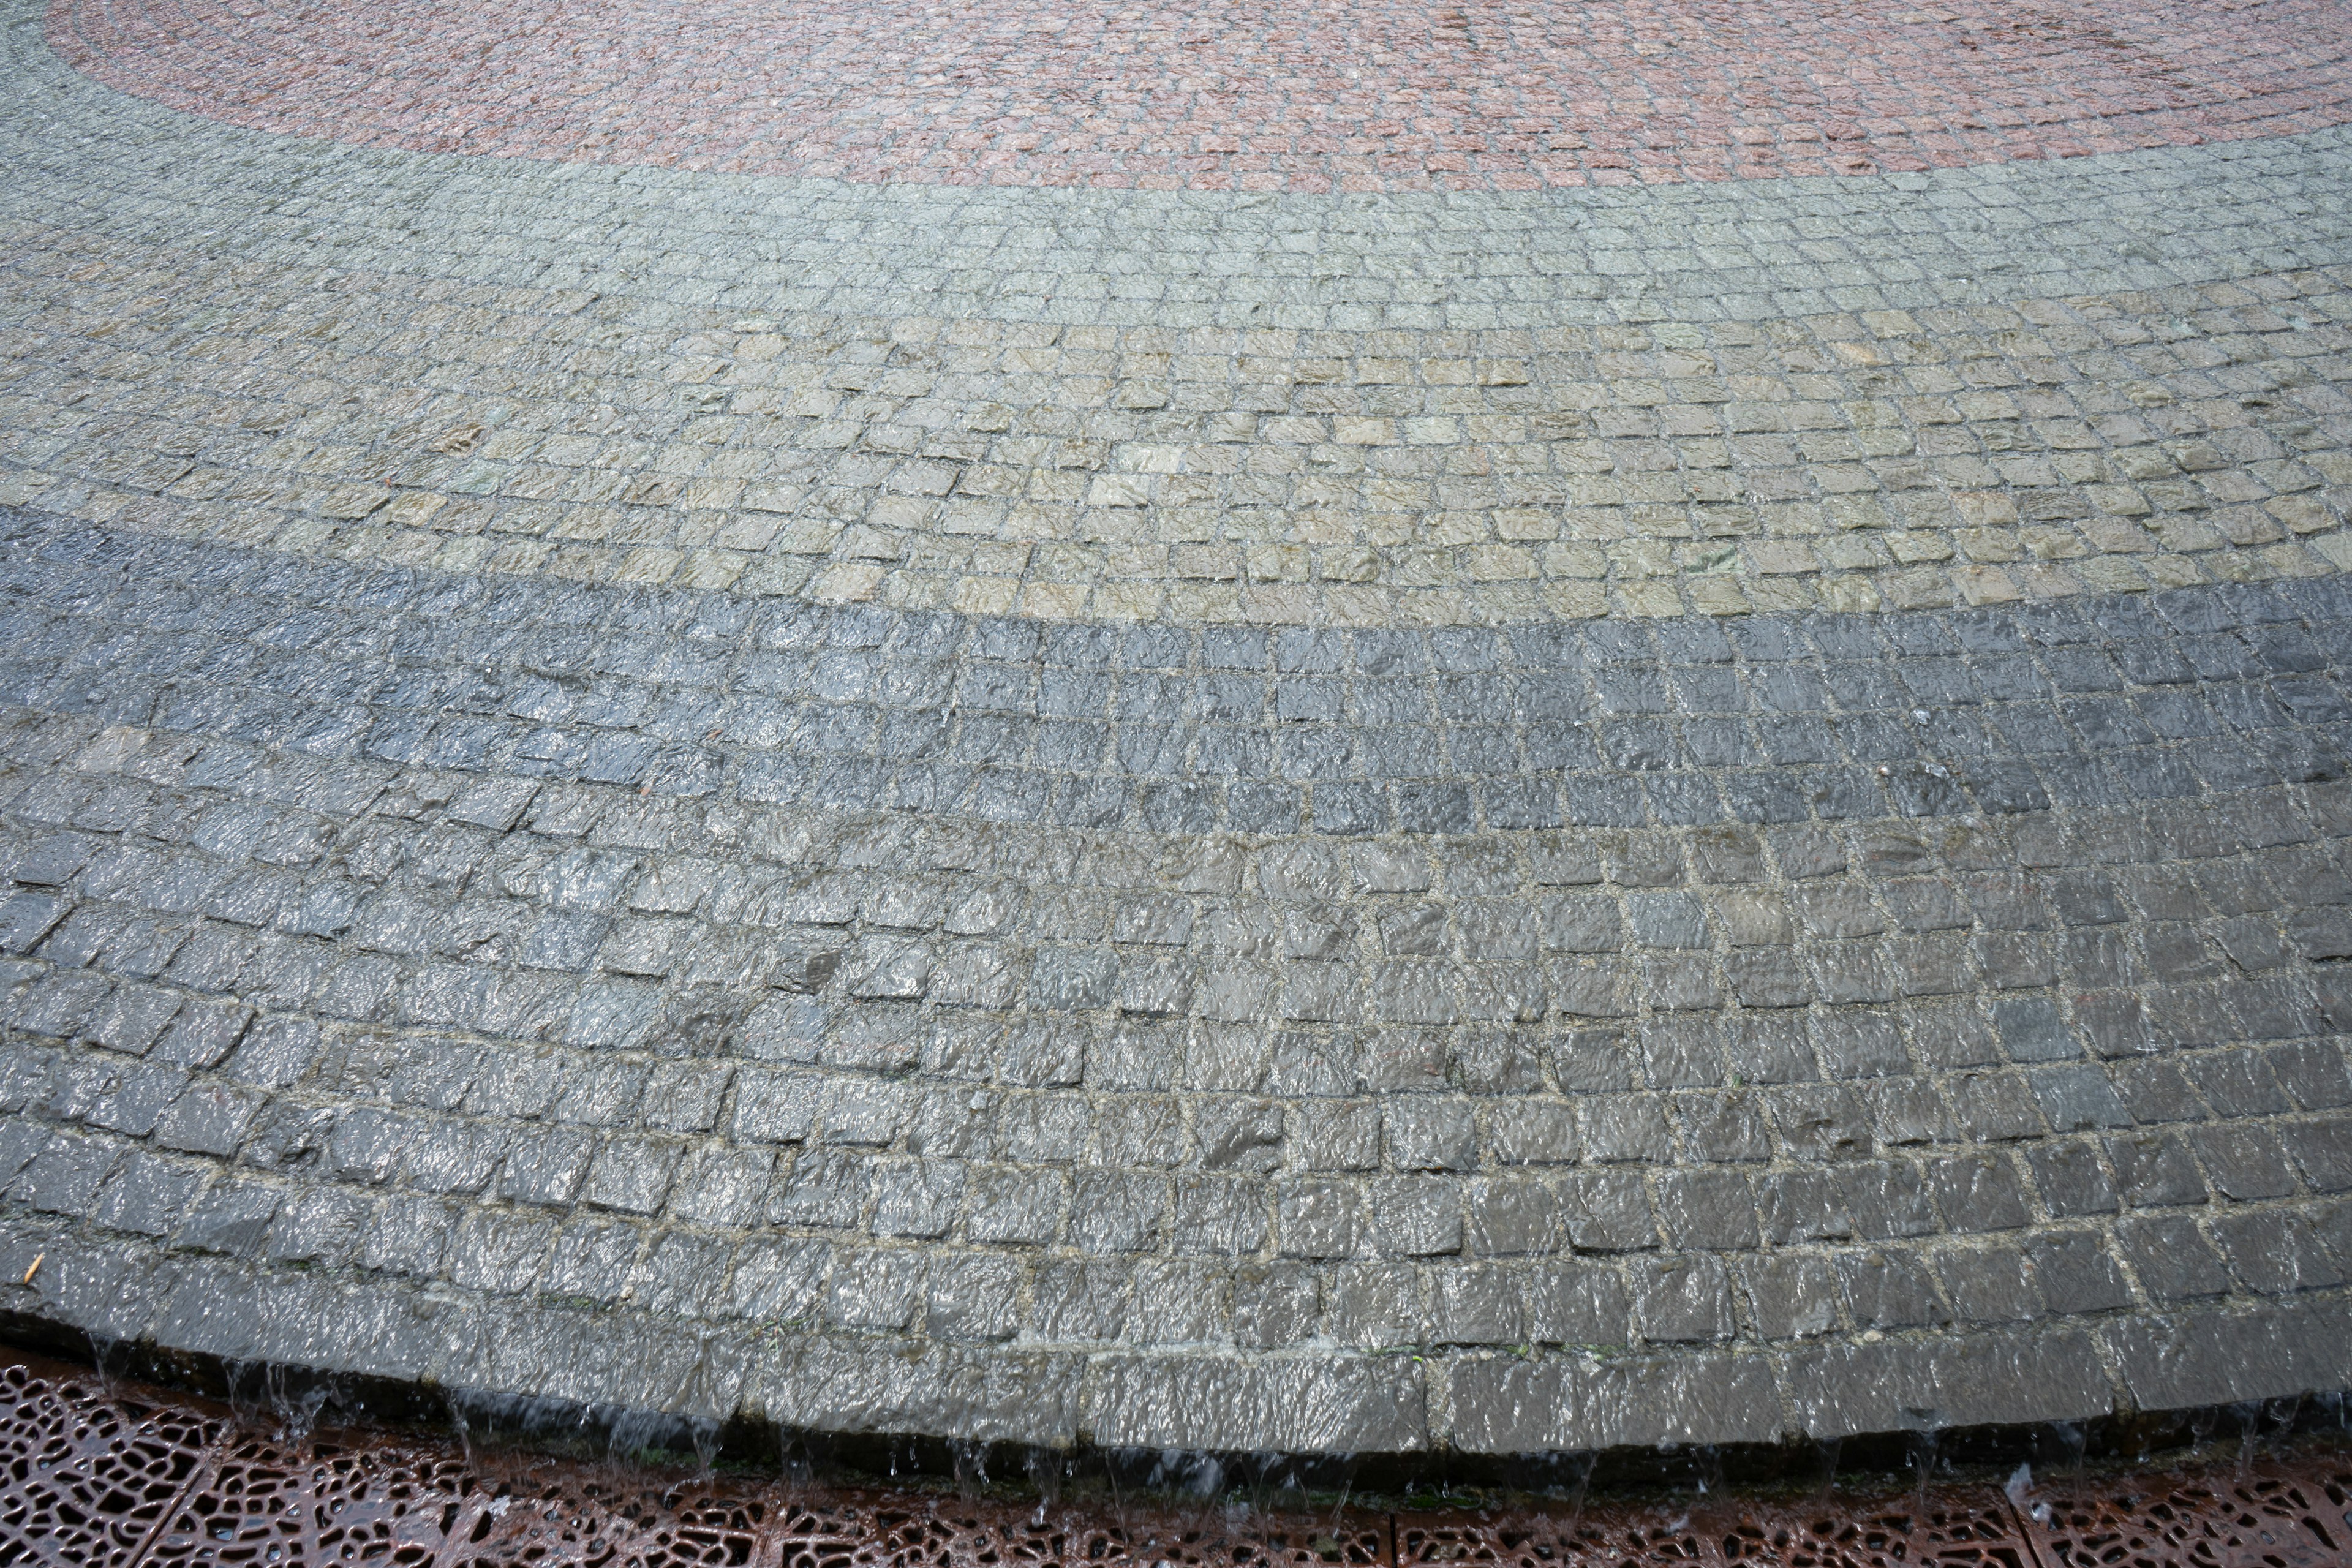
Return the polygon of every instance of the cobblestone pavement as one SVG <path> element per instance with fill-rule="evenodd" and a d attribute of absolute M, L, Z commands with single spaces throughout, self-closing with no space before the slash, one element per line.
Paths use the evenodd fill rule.
<path fill-rule="evenodd" d="M 365 8 L 262 9 L 223 0 L 53 0 L 48 34 L 66 59 L 112 87 L 236 124 L 416 150 L 877 180 L 1241 190 L 1533 189 L 1695 179 L 1871 174 L 2271 136 L 2344 121 L 2348 69 L 2339 3 L 2297 0 L 2222 12 L 2188 4 L 2084 4 L 2032 13 L 1972 0 L 1914 10 L 1855 9 L 1804 3 L 1695 7 L 1634 3 L 1577 9 L 1383 3 L 1286 7 L 1277 17 L 1253 5 L 1097 6 L 1051 0 L 973 14 L 909 0 L 853 5 L 656 0 L 570 7 L 494 0 L 459 9 L 406 0 Z M 603 36 L 624 47 L 583 50 L 583 37 Z"/>
<path fill-rule="evenodd" d="M 208 1354 L 787 1426 L 1119 1446 L 1505 1452 L 2056 1420 L 2346 1388 L 2352 1258 L 2352 143 L 2326 50 L 2340 5 L 2136 24 L 2049 80 L 2127 145 L 2053 163 L 1864 116 L 1874 161 L 1931 143 L 1930 171 L 1611 189 L 1316 192 L 1297 162 L 1280 193 L 949 185 L 1000 165 L 871 159 L 846 179 L 695 169 L 647 67 L 644 112 L 522 104 L 489 147 L 534 150 L 585 114 L 616 136 L 597 163 L 504 159 L 271 135 L 124 97 L 51 53 L 38 5 L 7 0 L 0 190 L 0 1307 Z M 331 17 L 57 7 L 49 32 L 98 79 L 213 113 L 379 137 L 338 73 L 406 33 L 324 45 Z M 2021 43 L 1968 65 L 1906 20 L 1885 47 L 1993 96 Z M 469 76 L 374 78 L 425 128 L 464 122 Z M 2130 119 L 2099 72 L 2179 63 Z M 1667 67 L 1613 74 L 1559 54 L 1544 68 L 1655 97 Z M 1077 32 L 1091 69 L 1150 16 Z"/>
<path fill-rule="evenodd" d="M 63 69 L 18 0 L 6 150 L 32 177 L 9 195 L 0 498 L 97 521 L 410 563 L 1071 618 L 1378 625 L 1972 603 L 2338 571 L 2352 563 L 2343 379 L 2352 167 L 2345 132 L 1875 180 L 1764 180 L 1649 192 L 1297 197 L 882 185 L 395 154 L 207 127 L 122 100 Z"/>

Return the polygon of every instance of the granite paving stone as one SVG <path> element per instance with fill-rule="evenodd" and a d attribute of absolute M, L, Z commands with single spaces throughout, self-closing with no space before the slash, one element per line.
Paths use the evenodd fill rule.
<path fill-rule="evenodd" d="M 624 65 L 567 50 L 536 10 L 493 2 L 458 14 L 400 5 L 362 26 L 329 13 L 261 21 L 230 5 L 56 2 L 47 29 L 63 57 L 98 79 L 173 107 L 257 128 L 427 151 L 908 183 L 1264 192 L 1492 190 L 1890 172 L 2263 136 L 2342 120 L 2336 12 L 2325 4 L 2292 4 L 2221 18 L 2185 5 L 2094 5 L 2066 21 L 2025 22 L 1981 5 L 1856 18 L 1795 5 L 1752 6 L 1732 26 L 1597 6 L 1567 29 L 1547 13 L 1425 12 L 1399 5 L 1301 12 L 1276 28 L 1249 7 L 1097 11 L 1051 5 L 952 26 L 920 6 L 632 4 L 605 19 L 615 34 L 646 36 L 648 59 Z M 625 89 L 629 110 L 617 124 L 574 100 Z M 2137 49 L 2160 53 L 2165 95 L 2149 94 Z M 1079 94 L 1091 111 L 1076 116 L 1055 100 Z"/>
<path fill-rule="evenodd" d="M 1937 156 L 1918 174 L 1719 179 L 1647 190 L 1401 192 L 1410 220 L 1346 195 L 1036 190 L 697 172 L 647 152 L 617 167 L 362 149 L 209 126 L 100 89 L 49 52 L 27 0 L 14 0 L 12 159 L 40 174 L 8 197 L 10 377 L 0 395 L 0 498 L 100 521 L 398 563 L 1079 619 L 1402 625 L 1997 602 L 2344 570 L 2344 138 L 2325 87 L 2284 135 L 2023 163 Z M 1100 285 L 1140 269 L 1169 276 L 1123 300 Z M 68 159 L 58 116 L 88 126 Z"/>
<path fill-rule="evenodd" d="M 1488 1455 L 1916 1432 L 2344 1392 L 2352 1378 L 2352 91 L 2333 0 L 2229 12 L 2095 2 L 2061 17 L 1694 7 L 980 10 L 748 1 L 305 12 L 0 0 L 0 1310 L 184 1353 L 717 1420 L 1047 1446 Z"/>
<path fill-rule="evenodd" d="M 20 510 L 5 525 L 7 766 L 0 858 L 13 881 L 5 1047 L 16 1144 L 5 1223 L 45 1242 L 230 1258 L 272 1302 L 332 1280 L 415 1311 L 444 1293 L 485 1324 L 633 1314 L 689 1334 L 775 1333 L 845 1369 L 881 1341 L 1007 1377 L 1041 1354 L 1078 1380 L 1079 1405 L 946 1413 L 918 1376 L 893 1411 L 964 1429 L 1192 1443 L 1191 1379 L 1270 1443 L 1609 1444 L 1687 1420 L 1718 1436 L 1872 1424 L 1873 1348 L 2067 1367 L 2061 1393 L 1985 1372 L 1988 1419 L 2107 1399 L 2124 1336 L 2183 1310 L 2262 1315 L 2342 1290 L 2347 1072 L 2336 951 L 2293 934 L 2352 904 L 2344 727 L 2296 720 L 2278 689 L 2340 682 L 2349 600 L 2333 578 L 2056 606 L 1745 619 L 1708 635 L 1628 638 L 1577 627 L 1263 635 L 1175 629 L 1062 641 L 1022 620 L 737 600 L 709 592 L 533 585 L 163 539 Z M 1453 829 L 1415 828 L 1356 716 L 1417 688 L 1430 774 L 1472 803 Z M 1749 722 L 1807 676 L 1815 762 L 1728 762 L 1690 745 L 1696 710 Z M 1260 776 L 1294 791 L 1287 817 L 1233 816 L 1240 776 L 1201 776 L 1202 731 L 1265 737 Z M 997 794 L 884 753 L 888 725 L 912 718 L 955 747 L 978 726 Z M 2118 748 L 2056 700 L 2071 685 L 2201 719 Z M 1039 746 L 1055 679 L 1088 690 L 1099 734 L 1084 752 Z M 1502 1415 L 1607 1369 L 1624 1415 Z M 1150 801 L 1171 777 L 1198 784 L 1198 826 L 1156 823 Z M 1325 705 L 1286 717 L 1278 691 L 1311 658 Z M 1376 816 L 1335 831 L 1315 803 L 1354 789 Z M 1463 666 L 1499 694 L 1467 714 L 1445 692 Z M 647 740 L 635 770 L 603 777 L 606 738 Z M 1650 757 L 1625 770 L 1595 760 L 1635 725 Z M 2026 1327 L 2025 1363 L 1969 1336 Z M 1940 750 L 1917 702 L 1976 737 Z M 1139 770 L 1119 739 L 1133 724 L 1162 743 Z M 475 737 L 455 760 L 434 737 L 456 722 Z M 1426 1414 L 1392 1423 L 1397 1376 Z"/>

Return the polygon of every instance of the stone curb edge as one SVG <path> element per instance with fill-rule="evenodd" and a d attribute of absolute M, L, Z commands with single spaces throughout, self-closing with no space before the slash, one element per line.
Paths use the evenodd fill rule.
<path fill-rule="evenodd" d="M 2103 1418 L 2126 1413 L 2183 1410 L 2352 1390 L 2352 1293 L 2332 1290 L 2298 1303 L 2120 1316 L 2041 1331 L 1907 1335 L 1866 1344 L 1591 1359 L 1564 1354 L 1292 1354 L 1066 1352 L 934 1345 L 913 1349 L 852 1338 L 695 1328 L 644 1313 L 545 1306 L 494 1309 L 433 1292 L 164 1254 L 149 1245 L 79 1236 L 20 1212 L 0 1221 L 0 1321 L 229 1363 L 261 1363 L 406 1384 L 716 1422 L 740 1418 L 790 1430 L 1013 1444 L 1316 1454 L 1527 1454 L 1690 1445 L 1753 1445 Z"/>

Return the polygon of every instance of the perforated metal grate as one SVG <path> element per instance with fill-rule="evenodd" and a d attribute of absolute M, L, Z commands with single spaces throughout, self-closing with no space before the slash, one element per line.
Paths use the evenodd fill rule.
<path fill-rule="evenodd" d="M 2352 1465 L 2339 1456 L 2333 1464 L 2258 1464 L 2239 1469 L 2199 1470 L 2136 1477 L 2104 1489 L 2056 1488 L 2023 1516 L 2042 1563 L 2053 1568 L 2230 1568 L 2242 1564 L 2283 1568 L 2336 1568 L 2352 1562 Z"/>
<path fill-rule="evenodd" d="M 119 1385 L 47 1363 L 0 1367 L 0 1563 L 289 1568 L 369 1563 L 404 1568 L 985 1568 L 1136 1563 L 1172 1568 L 1400 1568 L 1421 1564 L 1491 1564 L 1519 1568 L 1775 1565 L 1802 1568 L 2303 1568 L 2352 1562 L 2352 1460 L 2338 1451 L 2047 1487 L 2018 1500 L 1981 1482 L 1873 1500 L 1830 1498 L 1806 1506 L 1727 1499 L 1706 1510 L 1598 1506 L 1565 1512 L 1393 1513 L 1351 1509 L 1306 1521 L 1210 1511 L 1199 1518 L 1092 1505 L 1035 1505 L 709 1478 L 682 1480 L 624 1468 L 519 1457 L 488 1457 L 380 1435 L 268 1436 L 204 1400 Z"/>

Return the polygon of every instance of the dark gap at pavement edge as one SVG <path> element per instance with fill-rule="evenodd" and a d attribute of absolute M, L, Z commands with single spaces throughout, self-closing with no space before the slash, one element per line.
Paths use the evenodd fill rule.
<path fill-rule="evenodd" d="M 1820 1440 L 1620 1447 L 1592 1452 L 1486 1456 L 1451 1451 L 1349 1454 L 1108 1447 L 1083 1442 L 1063 1448 L 887 1432 L 815 1432 L 739 1415 L 722 1422 L 231 1358 L 92 1335 L 78 1328 L 14 1310 L 0 1312 L 0 1365 L 35 1356 L 92 1370 L 110 1386 L 123 1381 L 219 1402 L 253 1425 L 425 1444 L 660 1471 L 684 1467 L 738 1479 L 982 1495 L 996 1500 L 1199 1507 L 1222 1500 L 1271 1515 L 1349 1509 L 1436 1510 L 1612 1500 L 1636 1504 L 1727 1493 L 1828 1495 L 1832 1485 L 1884 1489 L 1972 1481 L 1998 1485 L 2021 1463 L 2040 1473 L 2132 1472 L 2179 1462 L 2221 1445 L 2246 1457 L 2277 1445 L 2352 1446 L 2352 1390 L 2105 1416 L 2079 1422 L 1987 1425 Z"/>

